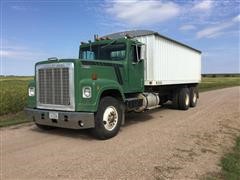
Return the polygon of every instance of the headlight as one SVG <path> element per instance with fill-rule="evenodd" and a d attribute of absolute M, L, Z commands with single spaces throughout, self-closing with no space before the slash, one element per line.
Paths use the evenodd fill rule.
<path fill-rule="evenodd" d="M 91 98 L 92 94 L 91 89 L 91 87 L 87 86 L 88 87 L 83 87 L 82 91 L 83 93 L 83 98 Z"/>
<path fill-rule="evenodd" d="M 28 95 L 31 96 L 35 96 L 35 87 L 30 87 L 28 90 Z"/>

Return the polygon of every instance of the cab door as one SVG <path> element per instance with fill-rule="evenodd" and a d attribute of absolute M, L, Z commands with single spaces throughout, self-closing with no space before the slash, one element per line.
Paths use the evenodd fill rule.
<path fill-rule="evenodd" d="M 138 44 L 131 45 L 130 54 L 129 52 L 128 71 L 128 86 L 129 92 L 143 92 L 144 90 L 144 59 L 141 59 L 142 54 L 141 51 L 141 45 L 139 44 Z"/>

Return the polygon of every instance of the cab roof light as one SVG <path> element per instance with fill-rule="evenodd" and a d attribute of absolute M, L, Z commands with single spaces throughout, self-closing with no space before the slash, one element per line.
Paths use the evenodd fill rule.
<path fill-rule="evenodd" d="M 128 34 L 125 34 L 125 37 L 129 39 L 133 37 Z"/>
<path fill-rule="evenodd" d="M 49 56 L 48 61 L 55 61 L 59 59 L 56 57 L 50 57 Z"/>

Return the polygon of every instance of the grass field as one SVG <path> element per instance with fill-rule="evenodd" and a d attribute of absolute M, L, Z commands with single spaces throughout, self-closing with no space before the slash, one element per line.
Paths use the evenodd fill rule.
<path fill-rule="evenodd" d="M 226 153 L 221 157 L 219 165 L 220 165 L 221 169 L 221 171 L 219 172 L 209 173 L 206 177 L 200 178 L 203 180 L 240 180 L 240 136 L 237 136 L 235 142 L 235 146 L 227 153 Z"/>
<path fill-rule="evenodd" d="M 29 122 L 24 113 L 22 110 L 26 106 L 27 94 L 27 89 L 29 81 L 33 79 L 33 77 L 19 77 L 14 76 L 10 77 L 0 77 L 0 127 L 3 127 L 17 124 L 25 122 Z"/>
<path fill-rule="evenodd" d="M 0 105 L 0 116 L 3 115 L 11 113 L 16 113 L 22 110 L 26 106 L 27 92 L 28 82 L 33 78 L 27 77 L 7 77 L 5 78 L 1 77 L 0 80 L 0 100 L 1 98 Z"/>
<path fill-rule="evenodd" d="M 240 77 L 206 77 L 202 78 L 202 81 L 199 86 L 199 91 L 201 92 L 206 91 L 213 90 L 221 88 L 237 86 L 240 86 Z"/>
<path fill-rule="evenodd" d="M 0 127 L 2 127 L 20 123 L 26 122 L 28 121 L 27 119 L 22 111 L 25 106 L 26 106 L 27 93 L 27 88 L 29 81 L 33 79 L 33 77 L 20 77 L 15 76 L 11 77 L 0 77 L 0 99 L 1 97 L 0 106 Z M 204 77 L 203 79 L 202 77 L 202 82 L 199 86 L 199 89 L 201 92 L 204 91 L 212 90 L 222 88 L 236 86 L 240 86 L 240 77 Z"/>
<path fill-rule="evenodd" d="M 236 140 L 236 142 L 235 146 L 232 151 L 233 152 L 228 153 L 224 155 L 221 161 L 222 172 L 224 179 L 229 180 L 239 180 L 240 178 L 240 138 L 239 136 Z"/>
<path fill-rule="evenodd" d="M 31 121 L 28 119 L 23 111 L 20 111 L 20 112 L 4 115 L 0 117 L 0 127 L 4 127 L 13 125 L 29 122 Z"/>

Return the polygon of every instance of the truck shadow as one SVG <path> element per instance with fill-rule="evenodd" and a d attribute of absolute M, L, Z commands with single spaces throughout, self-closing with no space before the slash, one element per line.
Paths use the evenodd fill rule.
<path fill-rule="evenodd" d="M 162 111 L 164 111 L 168 109 L 171 109 L 171 105 L 165 106 L 165 105 L 156 109 L 149 110 L 144 112 L 137 113 L 135 112 L 131 112 L 126 114 L 124 127 L 129 127 L 127 126 L 133 125 L 139 123 L 141 123 L 153 120 L 154 119 L 153 114 L 158 113 Z M 162 117 L 160 114 L 160 118 Z"/>
<path fill-rule="evenodd" d="M 36 133 L 47 134 L 60 136 L 65 137 L 78 139 L 90 141 L 88 140 L 95 140 L 91 135 L 90 130 L 86 129 L 79 130 L 71 129 L 60 128 L 56 128 L 49 130 L 43 130 L 38 128 L 38 127 L 35 126 L 30 130 Z"/>

